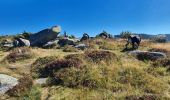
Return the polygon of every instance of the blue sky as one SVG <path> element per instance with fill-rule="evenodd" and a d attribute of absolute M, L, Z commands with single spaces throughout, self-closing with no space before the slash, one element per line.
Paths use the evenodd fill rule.
<path fill-rule="evenodd" d="M 65 31 L 70 34 L 73 34 L 80 37 L 82 33 L 86 32 L 93 36 L 104 30 L 112 34 L 118 34 L 122 31 L 128 30 L 133 32 L 140 33 L 157 34 L 166 33 L 170 33 L 170 0 L 0 0 L 0 34 L 2 35 L 19 33 L 25 31 L 33 32 L 37 32 L 43 29 L 56 25 L 60 25 L 63 31 Z"/>

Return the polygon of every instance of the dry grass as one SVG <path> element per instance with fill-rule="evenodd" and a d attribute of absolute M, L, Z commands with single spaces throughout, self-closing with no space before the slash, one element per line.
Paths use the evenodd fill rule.
<path fill-rule="evenodd" d="M 8 62 L 11 63 L 15 63 L 15 62 L 20 60 L 31 59 L 29 58 L 33 57 L 34 54 L 32 53 L 31 48 L 26 47 L 22 47 L 20 48 L 16 48 L 11 51 L 6 57 L 6 58 L 3 60 Z"/>
<path fill-rule="evenodd" d="M 170 56 L 170 43 L 156 43 L 158 44 L 153 44 L 151 47 L 150 51 L 158 52 L 162 52 L 166 53 L 169 58 Z"/>
<path fill-rule="evenodd" d="M 140 61 L 126 54 L 127 53 L 120 52 L 124 47 L 126 40 L 107 40 L 97 39 L 95 40 L 83 41 L 87 44 L 92 46 L 88 51 L 70 52 L 65 52 L 61 49 L 48 49 L 32 48 L 31 51 L 36 55 L 30 59 L 24 60 L 20 60 L 15 63 L 10 64 L 10 63 L 5 64 L 1 64 L 0 69 L 0 73 L 2 73 L 17 77 L 18 78 L 23 77 L 24 74 L 28 73 L 33 72 L 36 77 L 41 74 L 43 75 L 45 74 L 40 72 L 43 70 L 50 70 L 52 75 L 46 75 L 51 76 L 55 84 L 50 84 L 53 86 L 48 86 L 42 87 L 33 85 L 30 91 L 27 90 L 27 96 L 20 96 L 28 99 L 32 98 L 55 100 L 56 98 L 60 100 L 63 99 L 68 100 L 72 99 L 73 100 L 115 100 L 124 100 L 128 98 L 132 99 L 135 98 L 157 98 L 161 99 L 165 97 L 169 99 L 170 97 L 170 90 L 169 86 L 170 80 L 169 81 L 170 75 L 167 71 L 169 65 L 166 60 L 159 61 L 157 62 L 161 62 L 154 68 L 150 62 L 146 62 Z M 154 48 L 161 49 L 159 48 L 169 51 L 169 43 L 161 44 L 150 43 L 149 41 L 143 41 L 140 48 L 142 50 L 146 50 Z M 8 52 L 0 52 L 0 60 L 10 53 Z M 56 57 L 56 59 L 51 59 L 50 56 Z M 13 99 L 11 96 L 9 99 Z"/>

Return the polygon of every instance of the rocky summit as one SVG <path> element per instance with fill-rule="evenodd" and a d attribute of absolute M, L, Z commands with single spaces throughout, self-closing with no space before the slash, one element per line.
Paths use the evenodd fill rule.
<path fill-rule="evenodd" d="M 49 29 L 45 29 L 37 33 L 31 35 L 29 41 L 30 39 L 31 45 L 32 46 L 36 46 L 41 47 L 47 43 L 48 42 L 52 40 L 55 40 L 60 32 L 61 31 L 61 27 L 59 26 L 55 26 Z"/>

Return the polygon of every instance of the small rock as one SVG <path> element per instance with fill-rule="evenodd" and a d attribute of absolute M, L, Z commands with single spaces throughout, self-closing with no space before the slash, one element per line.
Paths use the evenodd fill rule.
<path fill-rule="evenodd" d="M 86 44 L 79 44 L 74 47 L 78 49 L 84 50 L 88 47 L 87 46 Z"/>
<path fill-rule="evenodd" d="M 18 84 L 18 79 L 15 78 L 4 74 L 0 74 L 0 94 L 4 94 L 9 90 L 11 89 Z"/>
<path fill-rule="evenodd" d="M 25 39 L 19 38 L 17 39 L 13 42 L 13 43 L 15 47 L 28 46 L 29 48 L 30 44 L 30 41 Z"/>
<path fill-rule="evenodd" d="M 36 80 L 35 79 L 34 84 L 38 84 L 41 85 L 46 84 L 48 78 L 40 78 Z"/>

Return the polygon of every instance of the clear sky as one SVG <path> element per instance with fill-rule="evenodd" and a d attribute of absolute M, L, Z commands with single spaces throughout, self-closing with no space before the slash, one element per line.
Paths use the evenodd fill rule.
<path fill-rule="evenodd" d="M 10 34 L 14 34 L 19 33 L 25 31 L 33 32 L 37 32 L 43 29 L 56 25 L 61 25 L 63 32 L 64 30 L 68 33 L 73 34 L 79 36 L 83 33 L 86 32 L 93 36 L 100 32 L 104 30 L 112 34 L 119 34 L 121 31 L 126 30 L 139 33 L 157 34 L 166 33 L 170 33 L 170 0 L 0 0 L 0 35 Z"/>

